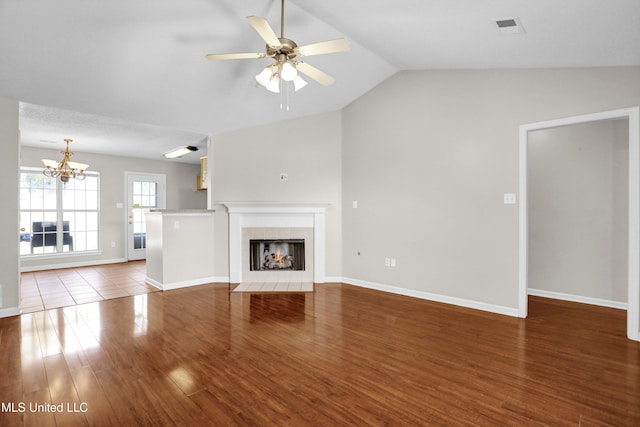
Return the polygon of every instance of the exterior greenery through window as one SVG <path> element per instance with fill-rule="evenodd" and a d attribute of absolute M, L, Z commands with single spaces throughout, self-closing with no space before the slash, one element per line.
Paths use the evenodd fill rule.
<path fill-rule="evenodd" d="M 44 177 L 41 169 L 29 168 L 21 168 L 20 193 L 20 252 L 22 256 L 75 252 L 96 251 L 99 247 L 99 174 L 95 172 L 86 172 L 86 179 L 82 181 L 74 179 L 65 184 L 56 179 Z"/>

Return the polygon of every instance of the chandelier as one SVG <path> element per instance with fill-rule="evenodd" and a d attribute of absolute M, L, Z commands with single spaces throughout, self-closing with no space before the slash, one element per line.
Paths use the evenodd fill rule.
<path fill-rule="evenodd" d="M 59 177 L 62 182 L 66 183 L 72 178 L 82 181 L 86 178 L 85 171 L 89 166 L 88 164 L 79 163 L 70 161 L 70 157 L 74 155 L 74 153 L 69 151 L 69 145 L 72 140 L 70 139 L 65 139 L 66 145 L 66 150 L 61 152 L 64 156 L 62 161 L 58 162 L 54 160 L 42 159 L 42 161 L 46 166 L 43 172 L 44 176 L 55 178 Z"/>

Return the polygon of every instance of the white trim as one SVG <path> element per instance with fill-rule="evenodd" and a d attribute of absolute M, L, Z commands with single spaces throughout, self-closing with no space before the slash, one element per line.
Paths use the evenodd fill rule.
<path fill-rule="evenodd" d="M 163 284 L 155 280 L 145 276 L 145 282 L 163 291 L 165 291 L 189 287 L 201 285 L 216 283 L 216 277 L 210 277 L 195 279 L 184 281 L 179 282 L 167 283 Z"/>
<path fill-rule="evenodd" d="M 165 209 L 167 196 L 167 177 L 166 173 L 161 173 L 124 171 L 124 182 L 125 190 L 124 195 L 125 199 L 123 212 L 124 216 L 124 254 L 128 261 L 141 260 L 146 258 L 146 247 L 142 249 L 134 249 L 133 246 L 134 241 L 133 236 L 133 227 L 129 221 L 129 216 L 133 208 L 132 204 L 133 200 L 132 193 L 132 180 L 138 178 L 156 182 L 158 185 L 157 191 L 158 201 L 158 205 L 155 209 Z"/>
<path fill-rule="evenodd" d="M 6 308 L 0 309 L 0 318 L 10 317 L 17 316 L 21 314 L 21 309 L 18 307 L 9 307 L 11 308 Z"/>
<path fill-rule="evenodd" d="M 227 209 L 229 217 L 229 279 L 231 283 L 239 283 L 243 282 L 242 273 L 242 229 L 248 227 L 312 227 L 314 231 L 313 246 L 313 279 L 315 283 L 325 283 L 326 237 L 325 212 L 330 203 L 320 202 L 299 203 L 277 202 L 221 202 Z"/>
<path fill-rule="evenodd" d="M 229 213 L 257 213 L 261 214 L 268 213 L 324 213 L 326 209 L 330 204 L 326 202 L 308 202 L 300 203 L 294 202 L 290 203 L 286 202 L 220 202 L 219 204 L 226 206 Z"/>
<path fill-rule="evenodd" d="M 107 264 L 123 263 L 128 261 L 124 258 L 119 258 L 117 259 L 95 260 L 84 261 L 80 262 L 73 262 L 61 264 L 44 265 L 30 266 L 21 267 L 19 272 L 28 272 L 48 270 L 62 269 L 71 268 L 91 266 Z"/>
<path fill-rule="evenodd" d="M 520 126 L 519 135 L 519 228 L 519 235 L 518 284 L 518 316 L 525 319 L 528 315 L 528 296 L 527 292 L 528 282 L 528 209 L 527 156 L 527 130 L 524 126 Z"/>
<path fill-rule="evenodd" d="M 485 303 L 443 295 L 403 288 L 372 282 L 349 278 L 343 278 L 342 283 L 401 295 L 463 307 L 485 311 L 497 314 L 505 315 L 514 317 L 518 315 L 518 310 L 514 308 Z"/>
<path fill-rule="evenodd" d="M 159 282 L 146 276 L 145 277 L 144 282 L 147 284 L 151 285 L 162 291 L 163 290 L 163 286 L 162 283 Z"/>
<path fill-rule="evenodd" d="M 598 306 L 627 310 L 629 304 L 622 302 L 614 301 L 569 294 L 556 292 L 545 290 L 529 288 L 528 291 L 529 295 L 555 299 Z"/>
<path fill-rule="evenodd" d="M 214 211 L 209 211 L 200 213 L 190 212 L 174 212 L 170 213 L 158 211 L 157 212 L 151 211 L 152 212 L 147 212 L 146 215 L 151 214 L 161 214 L 167 217 L 181 216 L 182 217 L 186 216 L 187 217 L 192 217 L 209 216 L 213 215 Z"/>
<path fill-rule="evenodd" d="M 640 341 L 640 106 L 541 122 L 521 125 L 519 133 L 519 187 L 520 195 L 519 218 L 519 269 L 518 292 L 518 316 L 527 317 L 528 259 L 527 229 L 528 225 L 527 210 L 527 156 L 528 132 L 538 130 L 604 120 L 628 118 L 629 124 L 629 153 L 628 240 L 628 270 L 627 335 L 629 339 Z"/>

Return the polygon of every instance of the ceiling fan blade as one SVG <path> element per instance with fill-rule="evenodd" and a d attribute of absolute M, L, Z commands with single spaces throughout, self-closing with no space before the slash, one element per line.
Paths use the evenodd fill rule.
<path fill-rule="evenodd" d="M 248 16 L 247 19 L 251 25 L 258 33 L 270 47 L 277 48 L 281 46 L 281 43 L 277 36 L 269 24 L 266 19 L 260 17 L 254 16 Z"/>
<path fill-rule="evenodd" d="M 327 74 L 315 67 L 303 62 L 298 62 L 294 65 L 298 70 L 319 83 L 325 86 L 330 86 L 335 82 L 335 78 Z"/>
<path fill-rule="evenodd" d="M 350 44 L 345 38 L 340 38 L 336 39 L 317 43 L 297 47 L 297 50 L 298 53 L 303 56 L 308 56 L 346 51 L 350 49 Z"/>
<path fill-rule="evenodd" d="M 230 53 L 228 54 L 209 54 L 205 56 L 209 59 L 219 60 L 242 59 L 257 59 L 266 57 L 266 53 Z"/>

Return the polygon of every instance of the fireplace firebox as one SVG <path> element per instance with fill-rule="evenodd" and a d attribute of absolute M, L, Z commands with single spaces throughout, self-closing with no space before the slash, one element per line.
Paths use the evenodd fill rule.
<path fill-rule="evenodd" d="M 250 239 L 250 271 L 279 271 L 284 270 L 301 271 L 305 271 L 305 252 L 304 239 Z"/>

